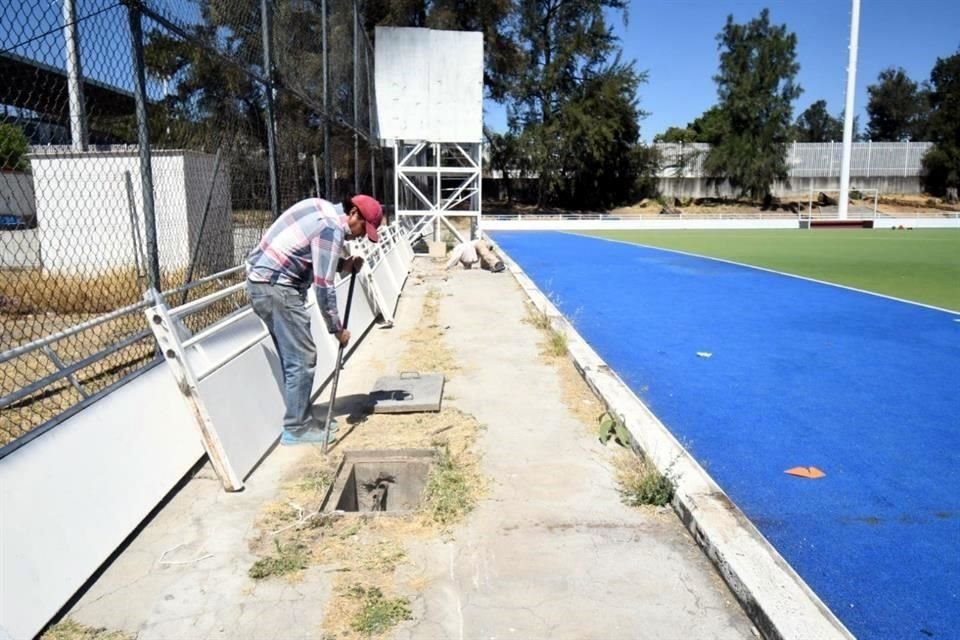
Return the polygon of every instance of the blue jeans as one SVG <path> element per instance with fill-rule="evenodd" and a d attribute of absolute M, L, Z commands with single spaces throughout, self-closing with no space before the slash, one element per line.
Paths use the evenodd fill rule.
<path fill-rule="evenodd" d="M 246 286 L 254 312 L 266 324 L 280 359 L 283 376 L 283 385 L 282 389 L 286 410 L 283 420 L 283 429 L 297 434 L 312 426 L 311 405 L 310 399 L 317 359 L 316 347 L 310 329 L 310 319 L 305 307 L 306 292 L 291 287 L 247 281 Z"/>

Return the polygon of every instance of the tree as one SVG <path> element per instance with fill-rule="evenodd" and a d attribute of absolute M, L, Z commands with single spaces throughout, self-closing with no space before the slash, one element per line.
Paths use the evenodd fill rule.
<path fill-rule="evenodd" d="M 697 133 L 688 126 L 683 128 L 672 126 L 663 132 L 654 136 L 654 143 L 692 143 L 696 141 Z"/>
<path fill-rule="evenodd" d="M 723 31 L 716 37 L 721 51 L 719 72 L 714 78 L 718 86 L 717 124 L 715 130 L 722 133 L 706 158 L 705 167 L 715 179 L 726 178 L 741 194 L 758 200 L 768 196 L 773 182 L 787 178 L 786 149 L 792 117 L 792 104 L 803 90 L 794 80 L 800 67 L 796 61 L 796 35 L 787 31 L 786 25 L 771 25 L 768 10 L 764 9 L 758 17 L 745 24 L 736 24 L 729 15 Z"/>
<path fill-rule="evenodd" d="M 16 171 L 24 171 L 29 167 L 25 156 L 28 150 L 28 139 L 20 127 L 10 124 L 0 122 L 0 169 Z"/>
<path fill-rule="evenodd" d="M 506 104 L 511 131 L 518 135 L 538 179 L 538 204 L 549 202 L 600 207 L 623 195 L 632 183 L 632 176 L 627 176 L 639 132 L 638 120 L 643 115 L 636 102 L 636 90 L 646 79 L 646 74 L 636 71 L 632 62 L 623 63 L 618 59 L 619 45 L 604 16 L 608 10 L 626 12 L 625 0 L 518 0 L 502 31 L 518 61 L 503 78 L 499 93 Z"/>
<path fill-rule="evenodd" d="M 930 114 L 928 129 L 930 139 L 936 146 L 925 155 L 923 162 L 926 171 L 925 182 L 926 189 L 934 195 L 945 196 L 955 201 L 960 183 L 960 51 L 949 57 L 937 59 L 930 76 Z"/>
<path fill-rule="evenodd" d="M 638 109 L 635 95 L 642 78 L 633 70 L 632 65 L 615 62 L 606 69 L 585 79 L 559 108 L 551 127 L 553 135 L 563 141 L 558 157 L 561 176 L 565 179 L 560 191 L 568 204 L 583 208 L 609 207 L 631 199 L 636 169 L 633 150 L 637 145 L 639 134 Z"/>
<path fill-rule="evenodd" d="M 889 68 L 880 72 L 877 83 L 868 86 L 869 99 L 866 109 L 869 116 L 867 135 L 871 141 L 904 141 L 913 138 L 917 128 L 917 117 L 920 111 L 921 101 L 917 83 L 911 80 L 902 68 Z"/>
<path fill-rule="evenodd" d="M 728 123 L 723 114 L 719 106 L 715 105 L 708 109 L 700 116 L 688 125 L 688 128 L 694 131 L 696 135 L 695 142 L 705 143 L 715 145 L 719 143 L 726 134 Z"/>
<path fill-rule="evenodd" d="M 818 100 L 812 104 L 798 117 L 794 127 L 794 139 L 799 142 L 827 142 L 843 140 L 844 120 L 840 117 L 835 118 L 829 114 L 825 100 Z"/>

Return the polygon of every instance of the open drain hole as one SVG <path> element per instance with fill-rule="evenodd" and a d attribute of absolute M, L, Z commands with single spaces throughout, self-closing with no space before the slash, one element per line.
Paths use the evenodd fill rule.
<path fill-rule="evenodd" d="M 347 451 L 321 508 L 323 512 L 339 512 L 361 514 L 379 513 L 400 514 L 416 510 L 419 506 L 435 454 L 432 449 L 402 449 L 398 450 Z"/>

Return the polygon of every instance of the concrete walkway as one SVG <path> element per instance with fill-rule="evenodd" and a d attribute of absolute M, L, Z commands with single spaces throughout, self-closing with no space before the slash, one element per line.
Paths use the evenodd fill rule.
<path fill-rule="evenodd" d="M 444 338 L 461 368 L 447 383 L 448 403 L 475 416 L 486 427 L 479 439 L 483 470 L 490 480 L 489 492 L 476 510 L 447 536 L 407 542 L 408 563 L 397 570 L 418 578 L 424 589 L 410 596 L 414 619 L 395 628 L 393 637 L 404 639 L 489 638 L 659 638 L 753 638 L 757 632 L 674 514 L 622 506 L 616 491 L 609 453 L 565 404 L 559 371 L 539 356 L 539 331 L 523 321 L 526 314 L 524 295 L 509 274 L 457 270 L 448 279 L 412 276 L 399 305 L 397 327 L 371 330 L 340 378 L 343 396 L 367 393 L 379 375 L 397 372 L 393 363 L 405 346 L 396 338 L 417 325 L 424 296 L 430 287 L 441 289 L 440 324 L 448 327 Z M 181 489 L 82 597 L 68 616 L 83 624 L 136 633 L 141 640 L 199 638 L 323 638 L 323 613 L 331 588 L 331 572 L 312 565 L 297 583 L 281 579 L 254 582 L 246 572 L 256 558 L 249 550 L 258 513 L 277 493 L 281 478 L 297 465 L 320 455 L 316 447 L 276 448 L 250 478 L 243 494 L 225 494 L 207 467 Z M 436 269 L 419 258 L 413 266 L 422 274 Z"/>

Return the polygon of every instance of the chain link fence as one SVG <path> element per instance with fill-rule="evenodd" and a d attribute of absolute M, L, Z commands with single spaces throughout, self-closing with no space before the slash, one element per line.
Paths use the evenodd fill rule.
<path fill-rule="evenodd" d="M 154 288 L 177 304 L 243 279 L 239 264 L 277 214 L 303 197 L 318 195 L 336 201 L 355 191 L 382 195 L 383 169 L 376 146 L 372 45 L 363 28 L 362 8 L 353 0 L 27 0 L 0 8 L 0 231 L 0 456 L 13 450 L 156 363 L 155 343 L 142 318 L 146 292 Z M 190 318 L 186 331 L 197 332 L 246 303 L 240 294 Z"/>

